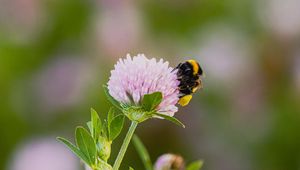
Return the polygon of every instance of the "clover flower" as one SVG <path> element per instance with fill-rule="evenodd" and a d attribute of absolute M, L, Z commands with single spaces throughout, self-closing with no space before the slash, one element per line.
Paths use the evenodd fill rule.
<path fill-rule="evenodd" d="M 203 74 L 202 70 L 198 62 L 194 60 L 189 60 L 180 64 L 175 68 L 169 67 L 169 63 L 161 59 L 157 61 L 155 58 L 149 59 L 142 54 L 132 57 L 128 54 L 125 59 L 120 59 L 115 65 L 108 82 L 104 87 L 104 91 L 108 100 L 123 113 L 115 115 L 114 109 L 110 109 L 107 115 L 107 119 L 103 121 L 95 110 L 91 108 L 91 121 L 87 122 L 88 130 L 80 126 L 76 128 L 75 135 L 76 146 L 66 139 L 59 137 L 56 139 L 64 144 L 85 163 L 85 170 L 119 170 L 121 164 L 129 144 L 138 125 L 145 120 L 152 118 L 159 118 L 167 120 L 184 128 L 184 124 L 174 117 L 174 113 L 178 110 L 176 104 L 183 106 L 187 105 L 196 91 L 202 87 L 201 77 Z M 185 166 L 183 158 L 180 156 L 172 154 L 165 154 L 157 160 L 154 170 L 183 170 Z M 107 161 L 110 156 L 112 142 L 121 133 L 123 126 L 125 117 L 131 120 L 131 124 L 125 137 L 119 152 L 112 167 Z M 150 159 L 145 148 L 140 141 L 136 137 L 136 145 L 141 155 Z M 199 170 L 204 162 L 197 161 L 190 164 L 187 169 Z M 146 169 L 153 169 L 150 161 L 146 161 L 145 165 Z"/>
<path fill-rule="evenodd" d="M 176 105 L 179 99 L 178 96 L 179 95 L 178 86 L 180 82 L 177 79 L 177 70 L 169 66 L 169 62 L 164 62 L 162 58 L 158 61 L 154 58 L 150 59 L 146 58 L 144 54 L 138 54 L 137 56 L 131 57 L 128 53 L 126 59 L 120 59 L 114 67 L 114 71 L 112 69 L 110 78 L 108 82 L 108 86 L 109 94 L 120 103 L 131 105 L 139 106 L 141 103 L 144 95 L 149 94 L 156 92 L 162 92 L 162 102 L 154 109 L 159 113 L 169 116 L 173 116 L 178 109 Z"/>
<path fill-rule="evenodd" d="M 185 166 L 184 161 L 184 160 L 180 155 L 170 154 L 163 154 L 165 155 L 161 155 L 157 160 L 154 166 L 154 170 L 183 170 Z"/>

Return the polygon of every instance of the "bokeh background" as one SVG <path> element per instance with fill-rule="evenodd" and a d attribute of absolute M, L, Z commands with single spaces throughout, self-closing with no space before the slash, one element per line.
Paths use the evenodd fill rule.
<path fill-rule="evenodd" d="M 63 146 L 54 140 L 56 136 L 64 136 L 72 140 L 76 125 L 84 125 L 89 119 L 89 108 L 93 107 L 104 116 L 110 106 L 104 95 L 101 85 L 106 83 L 115 62 L 127 54 L 145 53 L 148 57 L 165 58 L 173 66 L 187 59 L 193 58 L 198 60 L 206 73 L 203 90 L 195 95 L 190 105 L 180 109 L 176 116 L 188 126 L 184 129 L 165 121 L 157 120 L 147 121 L 139 126 L 137 132 L 149 150 L 153 162 L 161 154 L 169 152 L 180 154 L 189 162 L 199 159 L 206 161 L 203 170 L 300 170 L 300 9 L 300 0 L 142 0 L 0 0 L 0 169 L 7 170 L 82 170 L 79 161 Z M 131 144 L 121 169 L 126 169 L 131 166 L 138 170 L 144 169 L 134 148 Z M 111 162 L 115 157 L 124 136 L 125 130 L 114 144 Z"/>

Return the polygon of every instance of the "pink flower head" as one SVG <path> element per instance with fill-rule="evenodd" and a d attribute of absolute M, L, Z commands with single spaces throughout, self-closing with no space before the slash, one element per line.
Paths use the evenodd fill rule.
<path fill-rule="evenodd" d="M 170 154 L 164 154 L 159 157 L 155 163 L 154 168 L 154 170 L 170 170 L 172 169 L 181 170 L 185 169 L 184 159 L 179 155 L 172 154 L 168 153 Z"/>
<path fill-rule="evenodd" d="M 114 70 L 111 71 L 111 76 L 108 83 L 108 88 L 110 95 L 121 103 L 130 104 L 132 99 L 135 105 L 139 105 L 145 94 L 150 94 L 156 92 L 161 92 L 163 96 L 162 102 L 157 106 L 156 111 L 169 116 L 173 116 L 175 112 L 179 109 L 175 106 L 178 101 L 178 94 L 179 96 L 178 86 L 180 82 L 177 79 L 177 71 L 170 67 L 168 62 L 164 62 L 162 58 L 158 61 L 154 58 L 150 59 L 146 58 L 144 54 L 138 54 L 137 56 L 131 57 L 128 53 L 126 59 L 120 59 L 114 67 Z"/>

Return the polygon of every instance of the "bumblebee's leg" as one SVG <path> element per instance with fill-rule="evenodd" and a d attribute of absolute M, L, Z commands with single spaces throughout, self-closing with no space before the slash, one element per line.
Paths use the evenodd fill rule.
<path fill-rule="evenodd" d="M 198 90 L 199 86 L 194 87 L 192 89 L 193 94 L 194 93 Z"/>
<path fill-rule="evenodd" d="M 202 88 L 202 81 L 203 80 L 199 79 L 197 81 L 196 80 L 192 89 L 192 91 L 194 94 L 197 90 Z"/>
<path fill-rule="evenodd" d="M 181 87 L 183 88 L 179 88 L 180 93 L 184 94 L 185 95 L 193 94 L 192 93 L 192 89 L 189 87 Z"/>
<path fill-rule="evenodd" d="M 181 97 L 178 102 L 178 104 L 182 105 L 180 106 L 184 106 L 188 105 L 188 104 L 192 98 L 192 95 L 186 95 L 182 97 Z"/>

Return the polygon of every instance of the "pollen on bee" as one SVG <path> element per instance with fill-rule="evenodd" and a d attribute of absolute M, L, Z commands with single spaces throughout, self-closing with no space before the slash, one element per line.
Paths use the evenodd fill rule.
<path fill-rule="evenodd" d="M 182 97 L 181 97 L 178 102 L 179 105 L 184 106 L 188 105 L 191 99 L 192 99 L 192 95 L 186 95 Z"/>

